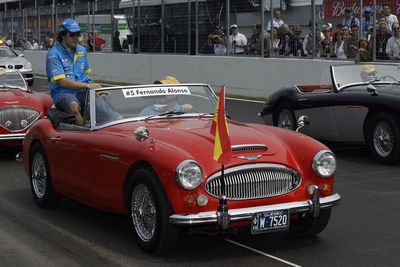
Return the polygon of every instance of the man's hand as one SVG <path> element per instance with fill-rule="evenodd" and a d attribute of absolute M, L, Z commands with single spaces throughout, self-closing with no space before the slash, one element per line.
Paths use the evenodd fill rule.
<path fill-rule="evenodd" d="M 88 89 L 92 89 L 101 88 L 102 87 L 101 84 L 97 83 L 88 83 L 87 86 Z"/>

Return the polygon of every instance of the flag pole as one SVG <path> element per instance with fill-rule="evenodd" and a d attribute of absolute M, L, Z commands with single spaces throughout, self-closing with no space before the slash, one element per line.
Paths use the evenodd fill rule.
<path fill-rule="evenodd" d="M 219 200 L 218 213 L 217 211 L 218 214 L 217 218 L 219 219 L 219 224 L 222 230 L 227 230 L 229 226 L 230 216 L 229 217 L 227 202 L 225 189 L 224 172 L 224 166 L 222 163 L 221 168 L 221 174 L 220 178 L 221 186 L 221 196 Z"/>

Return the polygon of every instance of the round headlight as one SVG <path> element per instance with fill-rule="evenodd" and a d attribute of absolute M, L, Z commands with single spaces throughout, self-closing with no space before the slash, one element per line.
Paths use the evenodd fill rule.
<path fill-rule="evenodd" d="M 29 69 L 33 68 L 32 67 L 32 64 L 29 62 L 25 63 L 25 64 L 24 68 Z"/>
<path fill-rule="evenodd" d="M 193 189 L 200 185 L 203 174 L 202 170 L 200 166 L 196 161 L 190 160 L 185 160 L 180 163 L 176 168 L 175 172 L 175 176 L 177 184 L 186 189 Z"/>
<path fill-rule="evenodd" d="M 334 155 L 331 151 L 327 150 L 322 150 L 317 153 L 314 157 L 312 167 L 315 173 L 319 176 L 323 177 L 327 177 L 331 176 L 335 173 L 336 169 L 336 160 Z"/>

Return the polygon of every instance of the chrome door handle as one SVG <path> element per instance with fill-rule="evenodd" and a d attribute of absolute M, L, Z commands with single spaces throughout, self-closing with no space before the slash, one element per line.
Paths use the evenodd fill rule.
<path fill-rule="evenodd" d="M 63 139 L 60 137 L 50 137 L 49 139 L 52 141 L 58 141 Z"/>

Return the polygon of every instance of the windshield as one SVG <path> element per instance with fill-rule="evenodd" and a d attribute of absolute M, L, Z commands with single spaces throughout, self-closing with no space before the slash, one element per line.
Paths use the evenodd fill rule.
<path fill-rule="evenodd" d="M 165 117 L 204 114 L 213 114 L 215 109 L 216 99 L 211 89 L 205 85 L 181 84 L 183 85 L 154 85 L 106 88 L 97 90 L 93 100 L 96 102 L 95 109 L 96 126 L 122 119 L 151 119 Z"/>
<path fill-rule="evenodd" d="M 0 68 L 0 90 L 8 89 L 11 88 L 15 88 L 25 90 L 27 89 L 26 86 L 25 82 L 23 78 L 19 72 L 15 70 L 5 70 L 4 68 Z"/>
<path fill-rule="evenodd" d="M 400 81 L 400 66 L 396 64 L 379 64 L 372 63 L 368 64 L 361 64 L 343 65 L 333 66 L 332 70 L 335 86 L 339 90 L 349 86 L 357 85 L 368 82 L 375 83 L 383 83 L 383 84 L 396 82 Z"/>
<path fill-rule="evenodd" d="M 0 47 L 0 58 L 7 57 L 17 57 L 17 54 L 8 47 L 4 46 L 2 47 Z"/>

